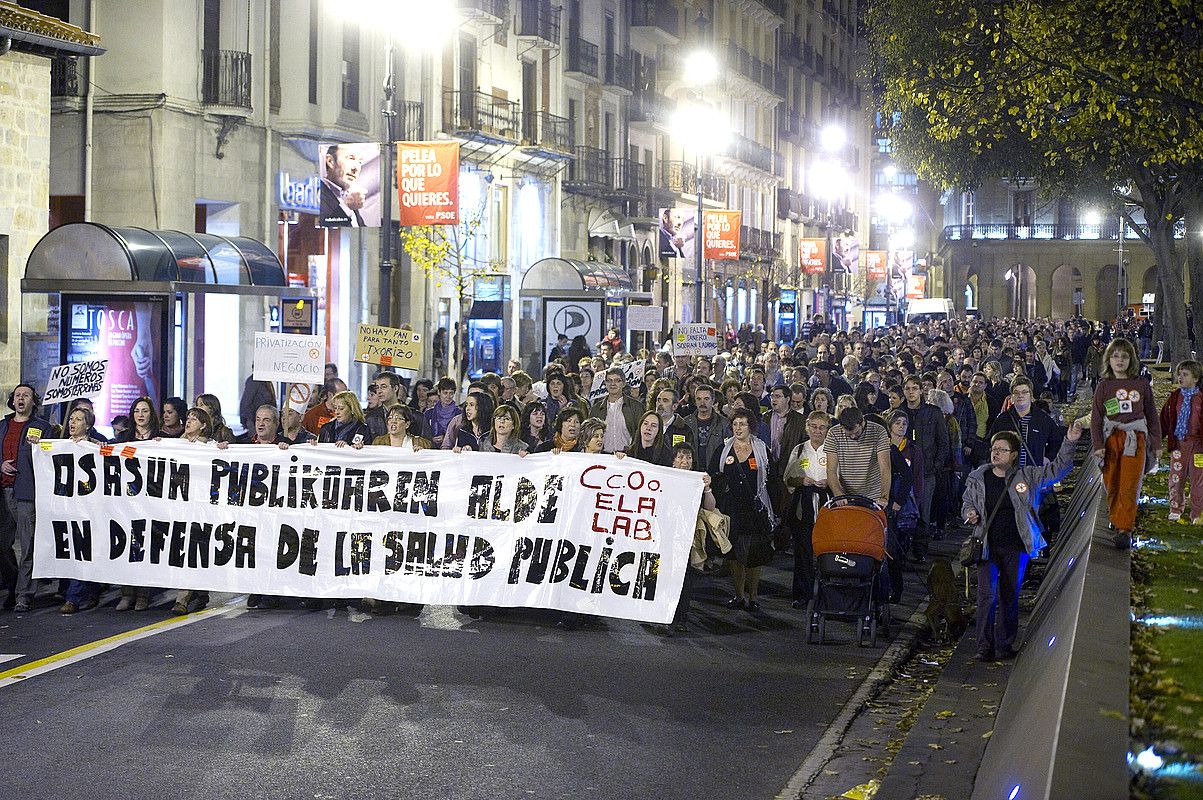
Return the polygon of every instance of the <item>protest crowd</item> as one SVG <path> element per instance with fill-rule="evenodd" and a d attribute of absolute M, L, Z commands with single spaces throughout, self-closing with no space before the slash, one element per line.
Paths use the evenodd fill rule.
<path fill-rule="evenodd" d="M 1186 361 L 1175 370 L 1180 388 L 1157 410 L 1139 359 L 1150 347 L 1140 320 L 943 320 L 865 330 L 838 331 L 818 314 L 803 323 L 796 342 L 773 342 L 760 326 L 720 331 L 717 355 L 674 356 L 670 343 L 629 352 L 614 329 L 600 343 L 562 337 L 551 350 L 467 382 L 443 375 L 419 377 L 382 369 L 373 376 L 363 398 L 350 391 L 333 363 L 308 402 L 280 401 L 273 385 L 247 378 L 242 397 L 165 398 L 158 406 L 143 396 L 112 423 L 114 444 L 173 438 L 211 447 L 246 444 L 280 448 L 322 444 L 353 448 L 397 447 L 404 454 L 437 447 L 471 458 L 473 452 L 610 454 L 705 474 L 697 531 L 674 627 L 687 625 L 691 597 L 705 580 L 725 587 L 727 614 L 764 614 L 759 585 L 761 568 L 774 561 L 793 571 L 788 608 L 804 614 L 814 590 L 815 565 L 809 538 L 819 509 L 835 495 L 865 496 L 886 510 L 889 531 L 882 589 L 897 603 L 906 580 L 922 580 L 931 541 L 974 534 L 982 545 L 978 570 L 978 642 L 982 659 L 1012 655 L 1018 623 L 1018 588 L 1027 560 L 1053 541 L 1060 523 L 1055 486 L 1067 473 L 1083 426 L 1103 464 L 1117 546 L 1126 546 L 1134 521 L 1140 476 L 1156 461 L 1163 436 L 1172 456 L 1171 517 L 1203 525 L 1203 400 L 1200 364 Z M 37 388 L 22 383 L 7 396 L 11 413 L 1 421 L 0 588 L 6 610 L 29 611 L 39 588 L 32 575 L 35 510 L 31 448 L 40 439 L 62 438 L 102 444 L 91 402 L 83 398 L 60 407 L 65 418 L 54 422 L 40 409 Z M 44 588 L 65 615 L 97 607 L 104 586 L 64 579 Z M 1095 393 L 1089 425 L 1062 420 L 1059 409 L 1081 392 Z M 123 586 L 115 611 L 147 610 L 153 589 Z M 195 612 L 209 601 L 205 591 L 175 591 L 174 613 Z M 286 599 L 251 594 L 248 607 L 274 608 Z M 400 605 L 365 599 L 363 606 L 384 613 Z M 590 621 L 565 613 L 560 624 L 573 628 Z M 310 609 L 332 601 L 300 599 Z M 490 610 L 465 607 L 474 618 Z"/>

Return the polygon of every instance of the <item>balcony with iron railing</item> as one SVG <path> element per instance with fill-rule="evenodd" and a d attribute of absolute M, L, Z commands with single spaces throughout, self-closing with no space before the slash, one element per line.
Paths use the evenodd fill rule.
<path fill-rule="evenodd" d="M 247 52 L 223 50 L 202 50 L 201 55 L 201 99 L 204 104 L 251 110 L 252 105 L 251 98 L 251 54 Z"/>
<path fill-rule="evenodd" d="M 802 63 L 804 49 L 802 40 L 799 36 L 792 34 L 787 34 L 782 36 L 780 47 L 780 57 L 783 62 L 798 65 Z"/>
<path fill-rule="evenodd" d="M 544 111 L 528 111 L 523 113 L 523 140 L 527 145 L 541 147 L 559 152 L 572 153 L 570 124 L 570 120 Z"/>
<path fill-rule="evenodd" d="M 568 190 L 583 193 L 608 193 L 612 188 L 612 167 L 609 153 L 599 148 L 589 146 L 579 145 L 573 148 L 573 158 L 569 165 L 568 174 L 563 186 Z"/>
<path fill-rule="evenodd" d="M 682 161 L 663 161 L 662 166 L 662 183 L 664 188 L 676 194 L 697 195 L 699 182 L 696 168 L 693 163 Z M 725 203 L 728 199 L 728 183 L 726 178 L 704 171 L 700 181 L 703 198 Z"/>
<path fill-rule="evenodd" d="M 668 126 L 672 113 L 672 103 L 666 96 L 653 92 L 637 92 L 630 98 L 629 111 L 630 123 L 636 126 L 645 125 Z"/>
<path fill-rule="evenodd" d="M 586 76 L 595 79 L 599 77 L 599 50 L 597 45 L 581 38 L 569 38 L 567 52 L 567 62 L 566 73 L 578 76 Z"/>
<path fill-rule="evenodd" d="M 777 215 L 779 219 L 787 219 L 795 221 L 800 221 L 812 215 L 813 205 L 811 199 L 804 194 L 780 186 L 777 191 Z"/>
<path fill-rule="evenodd" d="M 769 173 L 773 173 L 774 167 L 774 150 L 740 134 L 732 134 L 730 143 L 726 151 L 725 155 L 753 167 Z"/>
<path fill-rule="evenodd" d="M 444 96 L 443 132 L 462 134 L 478 133 L 516 141 L 520 136 L 520 116 L 518 103 L 478 91 L 458 90 L 445 90 Z"/>
<path fill-rule="evenodd" d="M 559 47 L 560 37 L 562 8 L 553 4 L 550 0 L 521 0 L 520 11 L 516 27 L 516 35 L 521 39 L 529 39 L 548 47 Z"/>
<path fill-rule="evenodd" d="M 643 195 L 649 188 L 647 178 L 647 166 L 628 158 L 615 158 L 610 160 L 612 165 L 612 175 L 611 186 L 616 193 L 636 197 Z"/>
<path fill-rule="evenodd" d="M 403 141 L 412 141 L 425 139 L 424 120 L 424 109 L 421 101 L 413 100 L 403 100 L 394 104 L 396 117 L 393 131 L 395 139 Z"/>
<path fill-rule="evenodd" d="M 775 15 L 784 19 L 785 17 L 785 0 L 758 0 L 759 3 Z"/>
<path fill-rule="evenodd" d="M 681 26 L 680 13 L 674 3 L 663 0 L 632 0 L 631 13 L 631 25 L 632 29 L 648 29 L 668 36 L 675 40 L 679 38 Z M 631 32 L 637 34 L 637 30 Z"/>
<path fill-rule="evenodd" d="M 726 66 L 769 92 L 780 94 L 784 88 L 784 76 L 777 73 L 773 66 L 751 54 L 743 48 L 729 40 L 726 44 Z"/>
<path fill-rule="evenodd" d="M 631 60 L 625 56 L 612 52 L 605 55 L 604 63 L 604 83 L 609 86 L 620 88 L 628 92 L 632 92 L 634 88 L 632 73 Z"/>
<path fill-rule="evenodd" d="M 741 256 L 750 257 L 774 257 L 780 255 L 781 245 L 780 235 L 770 231 L 751 226 L 742 225 L 740 233 L 741 238 L 740 245 Z"/>
<path fill-rule="evenodd" d="M 1117 241 L 1119 237 L 1119 221 L 1109 220 L 1098 224 L 1034 224 L 1026 225 L 1004 224 L 983 224 L 946 226 L 940 238 L 945 241 L 980 240 L 1040 241 L 1049 240 L 1068 240 L 1073 241 L 1108 240 Z M 1138 239 L 1140 235 L 1130 226 L 1126 226 L 1125 239 Z"/>
<path fill-rule="evenodd" d="M 82 95 L 78 59 L 60 56 L 55 58 L 51 62 L 51 97 L 78 97 Z"/>
<path fill-rule="evenodd" d="M 508 18 L 510 10 L 509 0 L 455 0 L 461 16 L 467 19 L 487 19 L 500 22 Z"/>

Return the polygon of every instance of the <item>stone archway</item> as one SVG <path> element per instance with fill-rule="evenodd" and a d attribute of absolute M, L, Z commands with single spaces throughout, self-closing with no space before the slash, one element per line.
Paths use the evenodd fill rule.
<path fill-rule="evenodd" d="M 977 309 L 982 315 L 986 316 L 983 306 L 987 299 L 982 296 L 982 285 L 978 266 L 974 264 L 967 270 L 965 279 L 962 289 L 961 297 L 956 299 L 963 301 L 965 310 L 972 308 Z"/>
<path fill-rule="evenodd" d="M 1035 271 L 1031 266 L 1023 264 L 1015 264 L 1009 270 L 1011 277 L 1006 280 L 1006 295 L 1008 299 L 1005 316 L 1016 316 L 1020 319 L 1029 319 L 1034 317 L 1036 313 L 1036 300 L 1039 293 L 1037 283 L 1037 276 Z"/>
<path fill-rule="evenodd" d="M 1083 290 L 1084 281 L 1081 271 L 1075 266 L 1063 263 L 1053 271 L 1051 280 L 1052 288 L 1051 317 L 1059 319 L 1067 319 L 1073 316 L 1077 310 L 1074 301 L 1075 295 Z"/>

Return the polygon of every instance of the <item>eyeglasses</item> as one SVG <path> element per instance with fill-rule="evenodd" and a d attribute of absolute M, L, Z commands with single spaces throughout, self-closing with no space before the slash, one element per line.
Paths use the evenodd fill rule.
<path fill-rule="evenodd" d="M 991 453 L 1008 453 L 1015 452 L 1015 450 L 1011 448 L 1003 447 L 992 447 L 990 450 Z"/>

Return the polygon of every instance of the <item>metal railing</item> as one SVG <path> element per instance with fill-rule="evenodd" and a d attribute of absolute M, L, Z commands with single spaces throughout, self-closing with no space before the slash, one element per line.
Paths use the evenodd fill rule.
<path fill-rule="evenodd" d="M 445 90 L 444 95 L 444 132 L 467 131 L 477 131 L 517 140 L 520 130 L 520 116 L 518 103 L 478 91 L 465 91 Z"/>
<path fill-rule="evenodd" d="M 647 191 L 648 187 L 647 178 L 647 166 L 628 158 L 616 158 L 611 160 L 612 166 L 612 179 L 611 186 L 617 192 L 632 195 L 640 195 Z"/>
<path fill-rule="evenodd" d="M 763 171 L 772 173 L 774 165 L 774 151 L 770 148 L 763 145 L 747 137 L 737 134 L 733 134 L 727 150 L 726 155 Z"/>
<path fill-rule="evenodd" d="M 664 188 L 676 193 L 696 195 L 698 190 L 698 174 L 693 164 L 685 161 L 663 161 L 662 166 L 662 181 Z M 726 178 L 703 171 L 700 183 L 704 198 L 726 203 L 728 199 L 728 184 Z"/>
<path fill-rule="evenodd" d="M 674 4 L 663 0 L 633 0 L 631 11 L 631 27 L 649 27 L 658 29 L 676 38 L 680 37 L 680 15 Z"/>
<path fill-rule="evenodd" d="M 1096 225 L 1076 224 L 1032 224 L 1028 225 L 986 224 L 948 226 L 944 228 L 941 237 L 945 241 L 974 240 L 1119 240 L 1119 222 L 1109 220 Z M 1126 226 L 1126 239 L 1139 239 L 1136 232 L 1130 226 Z"/>
<path fill-rule="evenodd" d="M 667 125 L 672 113 L 672 103 L 663 95 L 652 92 L 637 92 L 630 99 L 629 113 L 631 122 L 642 122 Z"/>
<path fill-rule="evenodd" d="M 470 12 L 474 12 L 498 19 L 503 20 L 509 16 L 509 0 L 457 0 L 456 5 L 461 9 Z"/>
<path fill-rule="evenodd" d="M 615 53 L 608 53 L 605 58 L 604 83 L 608 85 L 621 87 L 631 91 L 634 87 L 632 77 L 631 61 L 628 57 Z"/>
<path fill-rule="evenodd" d="M 82 95 L 81 89 L 78 62 L 77 58 L 63 57 L 56 57 L 51 62 L 51 97 L 77 97 Z"/>
<path fill-rule="evenodd" d="M 536 38 L 558 47 L 560 39 L 562 8 L 554 5 L 548 0 L 521 0 L 520 12 L 517 24 L 516 36 Z"/>
<path fill-rule="evenodd" d="M 728 40 L 726 47 L 727 54 L 727 66 L 767 90 L 779 93 L 783 88 L 784 76 L 777 73 L 773 66 L 753 55 L 735 43 Z"/>
<path fill-rule="evenodd" d="M 411 100 L 405 100 L 395 104 L 395 112 L 397 117 L 394 123 L 393 133 L 398 140 L 405 141 L 419 140 L 425 138 L 424 123 L 424 109 L 421 101 Z"/>
<path fill-rule="evenodd" d="M 564 152 L 572 152 L 571 141 L 570 121 L 566 118 L 555 115 L 545 111 L 528 111 L 523 113 L 523 140 L 529 144 L 543 146 Z"/>
<path fill-rule="evenodd" d="M 251 54 L 247 52 L 223 50 L 203 50 L 201 62 L 201 99 L 204 104 L 245 108 L 251 109 Z"/>
<path fill-rule="evenodd" d="M 580 145 L 572 149 L 574 157 L 569 167 L 566 183 L 567 188 L 579 189 L 607 190 L 611 188 L 611 167 L 609 154 L 604 150 L 595 147 Z"/>
<path fill-rule="evenodd" d="M 598 46 L 586 40 L 579 38 L 569 39 L 568 46 L 568 52 L 567 71 L 591 76 L 596 78 L 599 74 L 599 65 Z"/>

